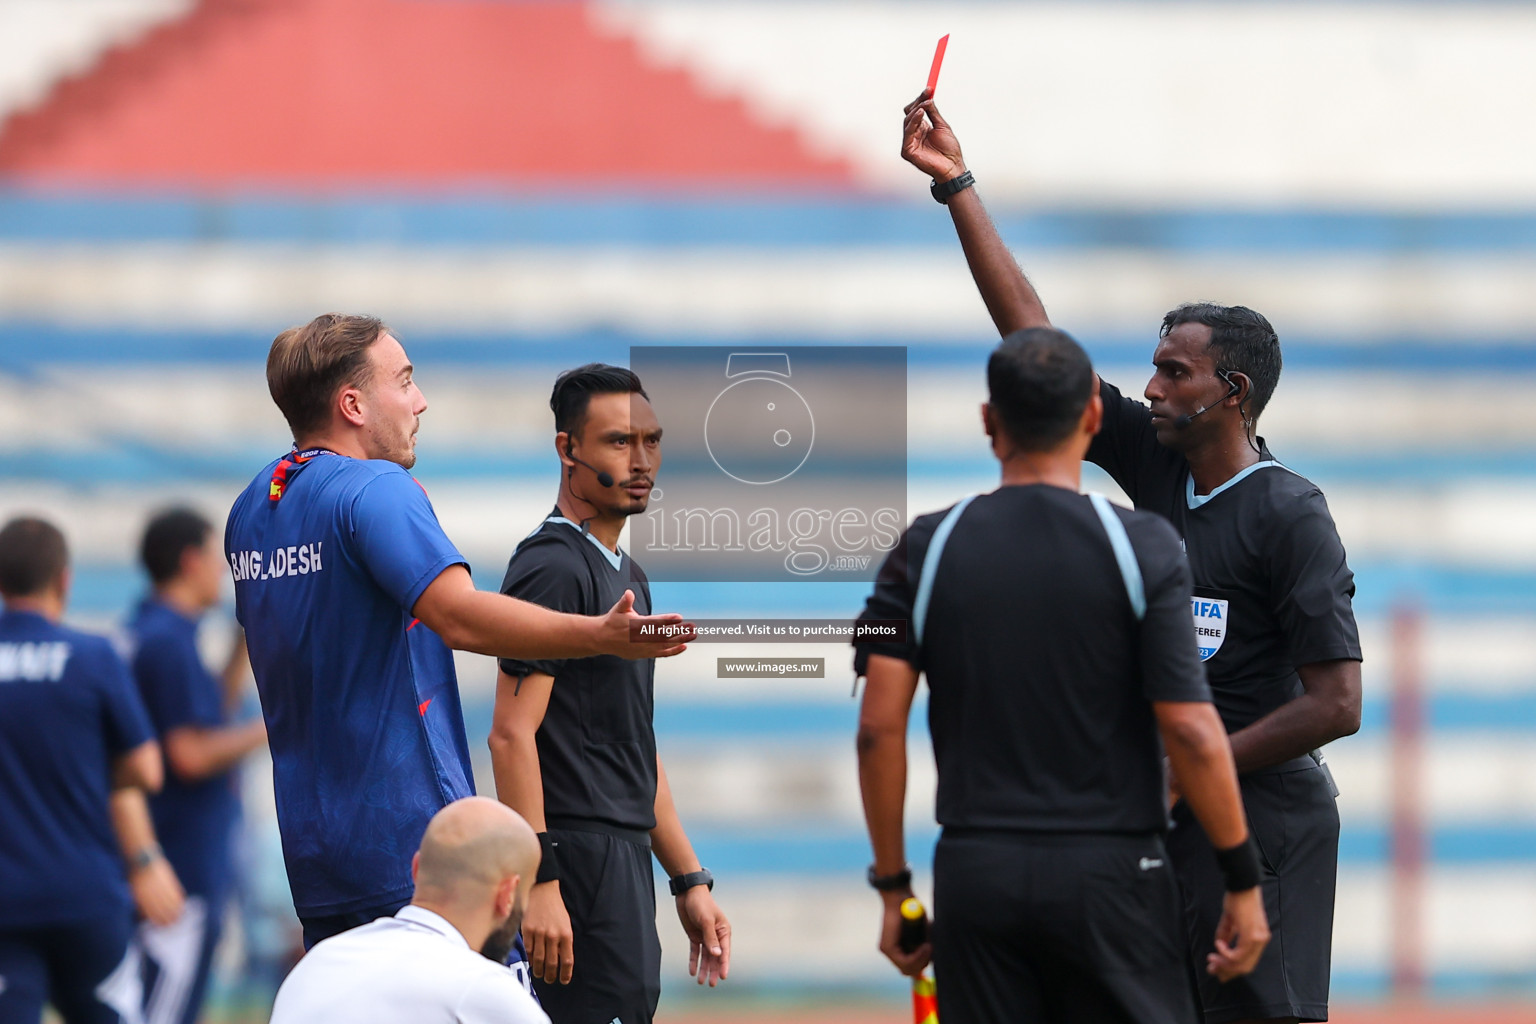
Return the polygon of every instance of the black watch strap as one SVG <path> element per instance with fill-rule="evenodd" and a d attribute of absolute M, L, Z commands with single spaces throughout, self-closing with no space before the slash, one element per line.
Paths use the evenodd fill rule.
<path fill-rule="evenodd" d="M 882 876 L 877 874 L 875 865 L 871 864 L 867 872 L 867 881 L 872 888 L 882 892 L 901 891 L 910 887 L 912 879 L 912 871 L 910 865 L 906 865 L 899 871 L 893 874 Z"/>
<path fill-rule="evenodd" d="M 948 199 L 954 195 L 974 185 L 975 181 L 973 174 L 968 170 L 959 175 L 942 183 L 936 183 L 931 186 L 930 191 L 934 199 L 941 204 L 947 204 Z"/>
<path fill-rule="evenodd" d="M 669 881 L 669 888 L 672 896 L 682 896 L 688 889 L 702 884 L 712 891 L 714 880 L 711 872 L 707 869 L 702 868 L 697 871 L 684 873 L 673 877 Z"/>

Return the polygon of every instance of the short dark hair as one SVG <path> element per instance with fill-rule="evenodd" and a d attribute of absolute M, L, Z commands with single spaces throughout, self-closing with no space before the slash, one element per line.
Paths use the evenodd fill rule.
<path fill-rule="evenodd" d="M 58 581 L 68 566 L 68 549 L 62 532 L 50 522 L 34 517 L 18 517 L 8 522 L 0 531 L 0 593 L 8 597 L 27 597 L 40 593 Z"/>
<path fill-rule="evenodd" d="M 140 558 L 153 583 L 159 585 L 173 579 L 179 572 L 183 553 L 189 549 L 198 548 L 205 544 L 212 529 L 211 523 L 199 513 L 187 508 L 172 508 L 156 514 L 147 525 L 140 546 Z"/>
<path fill-rule="evenodd" d="M 365 387 L 372 374 L 366 351 L 391 328 L 374 316 L 328 313 L 317 317 L 305 325 L 286 329 L 273 340 L 267 360 L 267 376 L 270 393 L 298 440 L 327 426 L 331 401 L 342 386 Z"/>
<path fill-rule="evenodd" d="M 1025 451 L 1045 451 L 1058 446 L 1072 434 L 1090 398 L 1093 386 L 1093 367 L 1084 349 L 1066 333 L 1046 326 L 1015 331 L 1005 337 L 989 358 L 987 370 L 990 406 L 1010 440 Z"/>
<path fill-rule="evenodd" d="M 591 396 L 601 394 L 627 393 L 638 394 L 648 399 L 638 376 L 629 369 L 600 363 L 590 363 L 561 373 L 556 380 L 550 398 L 550 406 L 554 414 L 556 432 L 564 432 L 574 439 L 584 426 Z"/>
<path fill-rule="evenodd" d="M 1250 379 L 1253 387 L 1249 401 L 1251 419 L 1256 420 L 1266 407 L 1278 383 L 1282 367 L 1281 349 L 1276 333 L 1267 319 L 1256 311 L 1243 306 L 1224 306 L 1212 303 L 1186 303 L 1167 313 L 1163 320 L 1159 337 L 1166 337 L 1174 327 L 1186 323 L 1198 323 L 1211 328 L 1210 349 L 1218 369 L 1240 372 Z"/>

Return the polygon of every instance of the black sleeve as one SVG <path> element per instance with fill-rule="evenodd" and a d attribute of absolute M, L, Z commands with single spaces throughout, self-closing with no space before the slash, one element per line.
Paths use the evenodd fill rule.
<path fill-rule="evenodd" d="M 923 558 L 938 522 L 943 513 L 919 518 L 902 535 L 883 563 L 877 575 L 873 591 L 857 621 L 884 620 L 901 620 L 909 623 L 905 641 L 860 641 L 855 643 L 854 671 L 859 677 L 866 674 L 869 655 L 879 654 L 901 659 L 921 669 L 921 656 L 912 625 L 912 614 Z"/>
<path fill-rule="evenodd" d="M 1208 702 L 1212 699 L 1204 668 L 1198 653 L 1191 611 L 1192 587 L 1190 567 L 1172 525 L 1150 513 L 1123 515 L 1141 567 L 1147 605 L 1140 631 L 1140 662 L 1143 672 L 1143 695 L 1150 701 L 1187 702 Z"/>
<path fill-rule="evenodd" d="M 580 556 L 560 541 L 536 533 L 520 545 L 511 558 L 501 589 L 501 593 L 558 611 L 579 614 L 590 614 L 589 599 L 584 587 L 585 565 Z M 500 659 L 498 663 L 502 671 L 517 678 L 536 672 L 555 676 L 562 660 Z"/>
<path fill-rule="evenodd" d="M 1140 402 L 1122 395 L 1120 391 L 1100 377 L 1100 395 L 1103 405 L 1103 419 L 1100 432 L 1093 438 L 1086 456 L 1087 460 L 1105 470 L 1133 502 L 1141 508 L 1144 474 L 1169 462 L 1171 453 L 1159 444 L 1152 424 L 1150 410 Z"/>
<path fill-rule="evenodd" d="M 1322 661 L 1362 659 L 1357 626 L 1353 615 L 1354 577 L 1347 564 L 1345 552 L 1323 495 L 1314 488 L 1288 509 L 1286 523 L 1274 533 L 1275 542 L 1268 547 L 1272 607 L 1287 638 L 1292 663 L 1298 666 Z"/>

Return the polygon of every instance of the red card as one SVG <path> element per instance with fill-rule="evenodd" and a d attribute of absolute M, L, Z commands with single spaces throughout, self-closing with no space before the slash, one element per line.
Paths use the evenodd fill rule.
<path fill-rule="evenodd" d="M 938 42 L 928 77 L 926 89 L 931 96 L 935 91 L 950 34 L 946 34 Z"/>

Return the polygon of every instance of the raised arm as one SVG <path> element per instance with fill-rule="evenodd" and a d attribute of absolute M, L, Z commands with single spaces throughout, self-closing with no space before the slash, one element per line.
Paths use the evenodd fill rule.
<path fill-rule="evenodd" d="M 680 627 L 682 619 L 676 614 L 641 616 L 633 612 L 633 593 L 628 591 L 604 616 L 570 615 L 504 595 L 477 590 L 466 568 L 461 564 L 446 567 L 421 594 L 411 612 L 453 648 L 504 658 L 564 659 L 609 654 L 629 659 L 667 657 L 683 652 L 691 631 L 675 639 L 631 639 L 631 629 L 646 626 Z"/>
<path fill-rule="evenodd" d="M 978 195 L 974 185 L 948 198 L 947 205 L 972 275 L 999 334 L 1005 336 L 1019 329 L 1051 325 L 1041 300 L 1000 237 Z M 901 157 L 932 177 L 936 184 L 946 182 L 968 172 L 955 133 L 936 108 L 927 89 L 904 110 L 905 118 Z"/>

